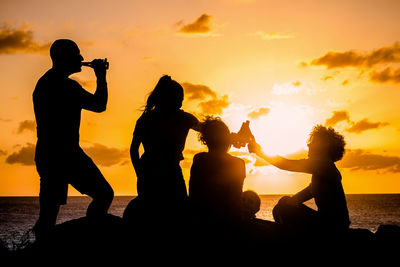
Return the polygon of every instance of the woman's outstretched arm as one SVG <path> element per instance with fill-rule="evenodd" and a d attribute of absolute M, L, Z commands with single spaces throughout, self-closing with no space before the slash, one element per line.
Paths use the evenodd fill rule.
<path fill-rule="evenodd" d="M 309 173 L 313 173 L 312 163 L 308 160 L 302 159 L 304 160 L 290 160 L 280 156 L 270 156 L 266 154 L 262 151 L 261 147 L 253 138 L 253 141 L 248 144 L 248 146 L 249 152 L 254 153 L 258 156 L 266 161 L 271 164 L 280 169 L 288 171 L 297 172 Z"/>

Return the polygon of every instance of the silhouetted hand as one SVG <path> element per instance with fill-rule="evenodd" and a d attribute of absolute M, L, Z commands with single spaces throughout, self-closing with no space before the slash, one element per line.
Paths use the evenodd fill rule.
<path fill-rule="evenodd" d="M 106 66 L 103 60 L 101 59 L 96 59 L 94 60 L 93 60 L 91 64 L 92 64 L 92 68 L 94 69 L 95 74 L 97 78 L 105 78 L 106 74 L 106 70 L 107 70 Z"/>
<path fill-rule="evenodd" d="M 249 121 L 245 121 L 247 122 L 243 122 L 241 127 L 238 133 L 232 133 L 231 135 L 232 143 L 234 147 L 239 148 L 244 146 L 252 140 L 254 139 L 254 137 L 249 127 Z"/>
<path fill-rule="evenodd" d="M 257 143 L 256 142 L 253 138 L 252 141 L 248 143 L 248 149 L 250 153 L 253 153 L 258 154 L 262 153 L 262 151 L 261 146 Z"/>

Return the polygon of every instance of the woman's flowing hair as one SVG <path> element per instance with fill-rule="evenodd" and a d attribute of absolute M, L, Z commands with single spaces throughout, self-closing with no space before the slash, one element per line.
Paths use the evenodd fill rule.
<path fill-rule="evenodd" d="M 144 114 L 149 112 L 153 110 L 156 106 L 161 105 L 168 105 L 176 107 L 179 109 L 181 107 L 183 99 L 183 89 L 181 85 L 177 82 L 171 79 L 171 77 L 167 75 L 162 76 L 153 90 L 150 94 L 147 100 L 146 105 L 144 109 Z"/>

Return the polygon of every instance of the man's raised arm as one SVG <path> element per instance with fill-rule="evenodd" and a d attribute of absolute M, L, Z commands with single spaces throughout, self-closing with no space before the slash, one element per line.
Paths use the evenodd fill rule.
<path fill-rule="evenodd" d="M 97 80 L 97 85 L 96 90 L 94 94 L 90 94 L 89 92 L 84 93 L 83 100 L 83 108 L 91 111 L 98 112 L 102 112 L 106 110 L 107 103 L 108 99 L 108 91 L 106 77 L 106 66 L 103 60 L 98 59 L 93 60 L 91 65 L 94 70 Z"/>

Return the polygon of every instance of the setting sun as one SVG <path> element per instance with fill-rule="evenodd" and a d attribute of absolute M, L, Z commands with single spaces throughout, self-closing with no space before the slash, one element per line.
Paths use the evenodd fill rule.
<path fill-rule="evenodd" d="M 313 111 L 305 107 L 299 106 L 295 107 L 283 104 L 284 103 L 279 103 L 273 106 L 268 116 L 262 117 L 252 123 L 252 130 L 257 140 L 262 146 L 265 152 L 274 155 L 285 155 L 297 152 L 306 148 L 306 144 L 308 137 L 308 135 L 313 126 L 312 115 Z"/>

